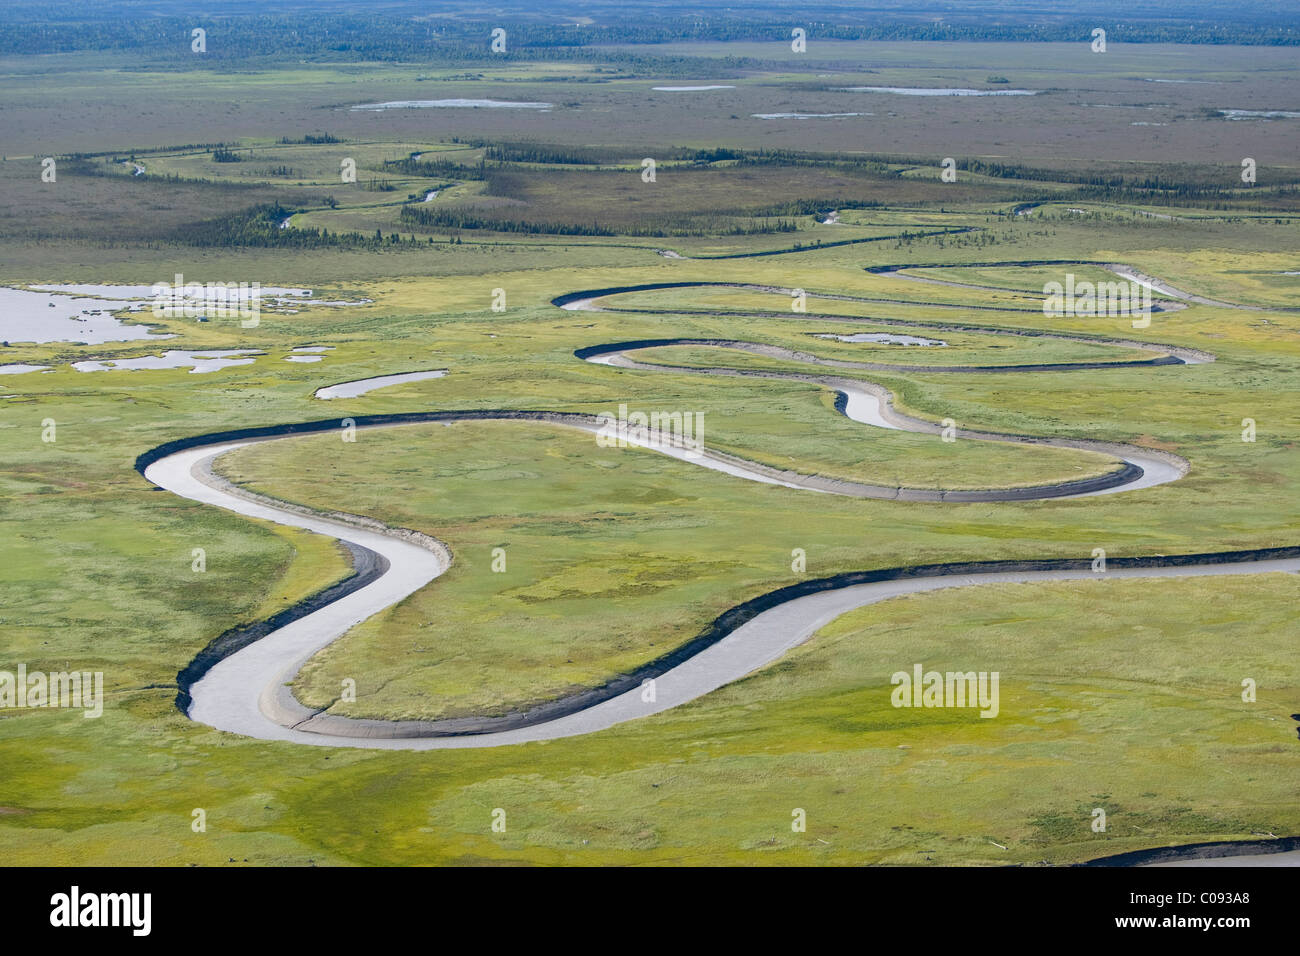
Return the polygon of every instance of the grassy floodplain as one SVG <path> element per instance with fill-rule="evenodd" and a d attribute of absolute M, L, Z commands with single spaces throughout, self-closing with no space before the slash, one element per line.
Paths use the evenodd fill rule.
<path fill-rule="evenodd" d="M 1167 554 L 1295 545 L 1300 513 L 1300 246 L 1295 223 L 1294 121 L 1230 123 L 1204 111 L 1242 106 L 1262 82 L 1251 59 L 1279 52 L 1167 47 L 1155 62 L 1130 50 L 1111 68 L 1042 44 L 960 46 L 963 66 L 934 74 L 953 52 L 912 44 L 842 45 L 808 66 L 753 69 L 692 111 L 648 91 L 682 76 L 612 75 L 580 63 L 431 68 L 381 63 L 184 74 L 132 68 L 102 53 L 50 70 L 11 56 L 2 101 L 15 120 L 12 152 L 0 166 L 0 280 L 9 285 L 232 279 L 315 289 L 316 299 L 365 303 L 266 312 L 258 327 L 142 316 L 165 341 L 0 345 L 0 362 L 53 369 L 0 378 L 3 668 L 103 670 L 109 694 L 101 720 L 53 710 L 0 712 L 0 850 L 11 863 L 291 864 L 542 863 L 1062 864 L 1142 847 L 1300 833 L 1293 575 L 990 586 L 900 599 L 846 614 L 773 666 L 676 710 L 589 736 L 516 747 L 421 754 L 308 748 L 235 737 L 191 721 L 175 709 L 176 673 L 221 632 L 265 618 L 345 577 L 349 563 L 335 542 L 185 501 L 152 487 L 133 468 L 136 456 L 168 440 L 236 427 L 435 409 L 695 409 L 709 447 L 802 472 L 921 487 L 1009 487 L 1094 475 L 1115 463 L 1090 452 L 1005 446 L 866 428 L 835 413 L 831 391 L 808 382 L 611 368 L 579 361 L 575 349 L 645 338 L 725 339 L 774 344 L 837 360 L 989 365 L 1128 360 L 1148 354 L 1128 347 L 980 331 L 1044 331 L 1212 351 L 1206 365 L 992 374 L 832 370 L 886 386 L 909 415 L 1020 435 L 1130 442 L 1183 455 L 1191 473 L 1161 488 L 1089 499 L 988 504 L 934 504 L 850 499 L 752 483 L 557 427 L 495 422 L 364 430 L 352 445 L 329 433 L 257 445 L 222 458 L 219 471 L 266 495 L 428 532 L 451 545 L 451 571 L 316 655 L 293 684 L 300 700 L 345 715 L 396 718 L 493 714 L 591 688 L 690 639 L 731 606 L 809 576 L 944 561 Z M 1103 262 L 1125 263 L 1185 291 L 1250 309 L 1193 303 L 1135 330 L 1126 318 L 1043 316 L 1041 287 L 1070 271 L 1095 282 Z M 959 105 L 828 89 L 828 85 L 981 85 L 993 71 L 1048 95 L 968 103 L 959 132 L 984 162 L 1025 163 L 1038 179 L 973 171 L 948 187 L 932 177 L 951 140 L 926 139 Z M 889 675 L 920 661 L 928 668 L 1001 671 L 1002 715 L 891 708 Z M 69 363 L 226 347 L 258 350 L 254 363 L 197 375 L 184 370 L 76 372 Z M 829 370 L 710 346 L 667 346 L 637 357 L 656 364 L 809 373 Z M 698 286 L 607 296 L 608 311 L 561 311 L 550 300 L 573 291 L 667 282 L 715 282 L 809 291 L 806 315 L 782 292 Z M 350 111 L 353 104 L 438 96 L 554 101 L 555 111 Z M 1055 108 L 1083 123 L 1090 151 L 1016 150 Z M 448 376 L 327 402 L 312 397 L 323 384 L 443 367 Z M 1224 191 L 1188 197 L 1135 185 L 1155 165 Z M 78 105 L 84 132 L 42 131 L 30 98 Z M 814 336 L 862 331 L 942 338 L 945 348 L 843 343 Z M 1260 190 L 1233 185 L 1242 129 L 1258 136 Z M 756 111 L 839 111 L 850 97 L 874 119 L 759 121 Z M 1089 104 L 1101 100 L 1168 124 L 1144 139 Z M 107 129 L 113 98 L 150 97 L 153 118 Z M 664 142 L 672 146 L 638 209 L 640 158 Z M 1103 165 L 1128 180 L 1100 198 L 1073 175 Z M 759 159 L 760 148 L 796 150 L 816 139 L 817 159 Z M 571 149 L 587 163 L 526 159 L 538 145 Z M 866 269 L 893 265 L 955 285 L 920 283 Z M 317 364 L 288 363 L 292 348 L 330 346 Z M 39 156 L 61 157 L 58 183 L 39 183 Z M 444 210 L 458 225 L 421 222 L 402 210 Z M 1294 91 L 1294 63 L 1277 63 L 1273 81 Z M 345 677 L 358 679 L 356 703 L 335 701 Z M 721 136 L 742 158 L 702 156 Z M 357 183 L 338 181 L 342 157 L 357 161 Z M 790 832 L 791 809 L 808 811 L 808 832 Z M 208 810 L 208 833 L 190 831 L 193 808 Z M 1105 834 L 1089 829 L 1098 805 L 1113 821 Z M 507 833 L 490 831 L 495 807 L 508 810 Z M 1258 682 L 1258 702 L 1241 701 L 1242 679 Z M 279 142 L 327 131 L 339 142 Z M 759 54 L 725 45 L 690 55 Z M 1149 81 L 1211 79 L 1217 88 Z M 647 101 L 640 130 L 626 116 Z M 216 162 L 215 142 L 241 159 Z M 505 143 L 518 159 L 488 160 Z"/>

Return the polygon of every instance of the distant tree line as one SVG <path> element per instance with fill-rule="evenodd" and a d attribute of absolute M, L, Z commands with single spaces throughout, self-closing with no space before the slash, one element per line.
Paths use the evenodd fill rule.
<path fill-rule="evenodd" d="M 1101 18 L 1109 20 L 1111 39 L 1118 42 L 1277 45 L 1300 45 L 1293 9 L 1260 3 L 1220 8 L 1207 4 L 1167 3 L 1141 14 L 1120 7 L 1111 18 L 1095 12 L 1086 19 L 999 8 L 982 16 L 970 9 L 957 17 L 923 18 L 905 10 L 840 13 L 839 22 L 803 19 L 784 9 L 767 14 L 686 14 L 647 16 L 640 12 L 616 11 L 587 26 L 551 24 L 504 15 L 489 19 L 424 19 L 422 4 L 409 4 L 410 14 L 314 11 L 224 16 L 98 16 L 83 4 L 79 16 L 57 16 L 57 3 L 14 5 L 0 25 L 0 53 L 45 54 L 79 51 L 149 51 L 152 63 L 166 58 L 194 66 L 189 50 L 190 30 L 197 26 L 209 31 L 208 59 L 235 59 L 292 57 L 457 63 L 546 58 L 631 63 L 639 61 L 637 53 L 611 48 L 618 44 L 658 44 L 691 41 L 768 41 L 785 44 L 792 25 L 804 26 L 813 37 L 830 40 L 1015 41 L 1085 41 Z M 504 27 L 510 37 L 506 54 L 488 53 L 488 36 L 493 27 Z"/>
<path fill-rule="evenodd" d="M 1047 169 L 977 160 L 962 160 L 957 163 L 959 169 L 1002 179 L 1073 184 L 1079 187 L 1067 194 L 1056 194 L 1055 199 L 1089 199 L 1114 202 L 1134 202 L 1158 204 L 1210 204 L 1212 208 L 1230 208 L 1216 203 L 1225 203 L 1239 207 L 1243 199 L 1243 185 L 1236 175 L 1237 169 L 1204 165 L 1193 167 L 1169 167 L 1167 171 L 1128 173 Z M 1300 179 L 1292 172 L 1270 169 L 1270 180 L 1278 184 L 1268 191 L 1271 198 L 1293 193 Z"/>
<path fill-rule="evenodd" d="M 483 150 L 483 158 L 473 165 L 460 164 L 449 158 L 419 159 L 412 157 L 383 161 L 384 170 L 428 178 L 439 177 L 479 180 L 490 178 L 493 168 L 487 161 L 495 162 L 498 169 L 509 164 L 530 163 L 553 165 L 612 165 L 638 161 L 646 150 L 623 146 L 599 147 L 576 147 L 553 144 L 522 142 L 489 143 L 482 140 L 467 140 L 464 144 Z M 738 165 L 818 167 L 861 171 L 892 178 L 901 174 L 895 167 L 901 159 L 877 155 L 854 155 L 762 149 L 750 150 L 722 147 L 703 149 L 660 145 L 652 151 L 657 162 L 684 162 L 700 164 L 733 163 Z"/>
<path fill-rule="evenodd" d="M 180 152 L 203 152 L 228 147 L 235 144 L 223 143 L 208 143 L 188 144 L 169 146 L 129 147 L 125 150 L 119 149 L 91 152 L 76 152 L 64 155 L 66 159 L 85 160 L 108 157 L 119 159 L 130 156 Z"/>
<path fill-rule="evenodd" d="M 404 205 L 399 215 L 401 222 L 414 227 L 443 230 L 479 230 L 508 233 L 581 236 L 690 237 L 755 235 L 794 232 L 798 229 L 797 223 L 790 221 L 739 223 L 725 213 L 701 216 L 663 217 L 639 220 L 636 224 L 602 225 L 597 220 L 590 223 L 530 221 L 482 216 L 472 211 L 445 207 L 424 208 L 420 206 Z"/>
<path fill-rule="evenodd" d="M 481 161 L 473 166 L 462 165 L 445 158 L 440 158 L 429 160 L 418 160 L 411 157 L 395 160 L 386 160 L 383 164 L 384 170 L 422 178 L 443 178 L 461 180 L 482 180 L 487 178 L 487 168 L 485 162 Z"/>
<path fill-rule="evenodd" d="M 183 225 L 174 229 L 168 238 L 172 241 L 199 247 L 234 247 L 315 249 L 320 248 L 352 248 L 374 250 L 396 247 L 412 248 L 429 244 L 413 238 L 404 238 L 394 233 L 385 238 L 378 228 L 373 236 L 356 231 L 331 233 L 324 228 L 280 228 L 282 222 L 296 211 L 276 203 L 256 206 L 237 214 Z"/>
<path fill-rule="evenodd" d="M 467 144 L 484 150 L 484 158 L 502 163 L 531 163 L 565 165 L 595 165 L 624 163 L 642 158 L 639 151 L 624 147 L 582 147 L 524 142 L 490 143 L 478 139 Z M 746 155 L 745 151 L 722 147 L 704 149 L 677 147 L 661 147 L 654 150 L 654 158 L 661 162 L 685 162 L 708 163 L 739 160 Z"/>
<path fill-rule="evenodd" d="M 346 141 L 329 133 L 319 134 L 307 134 L 300 138 L 282 137 L 277 141 L 283 145 L 313 145 L 336 144 Z"/>

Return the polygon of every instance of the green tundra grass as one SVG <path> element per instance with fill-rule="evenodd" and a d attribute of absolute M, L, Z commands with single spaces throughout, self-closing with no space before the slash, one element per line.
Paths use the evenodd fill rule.
<path fill-rule="evenodd" d="M 111 690 L 106 718 L 16 712 L 2 723 L 7 759 L 5 845 L 16 861 L 1073 860 L 1135 846 L 1293 830 L 1279 800 L 1236 794 L 1231 812 L 1187 809 L 1221 785 L 1219 801 L 1232 804 L 1228 781 L 1195 789 L 1226 749 L 1257 780 L 1282 780 L 1292 705 L 1239 710 L 1247 725 L 1227 725 L 1237 675 L 1284 665 L 1267 654 L 1266 616 L 1292 600 L 1286 579 L 1147 587 L 1100 602 L 1163 628 L 1172 608 L 1192 620 L 1230 603 L 1258 624 L 1259 648 L 1185 646 L 1217 678 L 1229 703 L 1188 700 L 1171 676 L 1152 693 L 1173 694 L 1188 726 L 1220 728 L 1212 744 L 1193 737 L 1181 789 L 1153 762 L 1142 726 L 1114 741 L 1085 720 L 1068 738 L 1100 781 L 1074 792 L 1055 759 L 1066 743 L 1018 746 L 1006 721 L 974 723 L 961 804 L 883 769 L 917 753 L 944 780 L 952 728 L 895 741 L 879 673 L 844 701 L 842 666 L 830 690 L 812 673 L 796 694 L 787 684 L 820 639 L 773 670 L 669 715 L 581 740 L 474 754 L 381 755 L 305 751 L 237 740 L 188 722 L 172 706 L 174 672 L 223 629 L 326 584 L 342 571 L 311 535 L 288 535 L 153 491 L 130 467 L 141 451 L 169 438 L 244 424 L 439 407 L 550 407 L 610 411 L 618 404 L 705 409 L 709 444 L 772 460 L 870 475 L 885 467 L 869 456 L 882 447 L 915 472 L 1062 477 L 1049 449 L 1005 449 L 1000 474 L 978 444 L 866 433 L 835 414 L 823 389 L 796 383 L 616 370 L 580 363 L 575 346 L 666 335 L 746 337 L 746 321 L 707 317 L 568 313 L 530 304 L 491 314 L 486 293 L 499 283 L 539 302 L 573 287 L 654 279 L 637 270 L 486 275 L 477 281 L 340 279 L 374 305 L 264 317 L 262 328 L 176 327 L 166 347 L 261 345 L 255 365 L 194 377 L 183 372 L 96 372 L 63 369 L 6 379 L 9 654 L 54 670 L 65 658 L 104 670 Z M 286 498 L 343 508 L 443 536 L 457 563 L 446 577 L 337 642 L 304 671 L 299 691 L 308 702 L 326 700 L 340 675 L 362 674 L 356 712 L 396 717 L 488 712 L 604 680 L 690 637 L 728 606 L 797 579 L 789 560 L 795 546 L 809 551 L 809 574 L 950 559 L 1112 555 L 1290 544 L 1296 417 L 1294 319 L 1198 306 L 1155 321 L 1162 340 L 1213 347 L 1220 361 L 1202 366 L 1025 375 L 869 375 L 893 388 L 909 412 L 1027 433 L 1144 441 L 1188 456 L 1193 472 L 1184 481 L 1143 493 L 1075 502 L 934 506 L 817 497 L 753 485 L 644 452 L 597 449 L 588 435 L 506 423 L 364 431 L 362 441 L 346 447 L 326 436 L 271 444 L 231 457 L 258 486 Z M 1118 655 L 1105 669 L 1031 692 L 1033 715 L 1061 705 L 1060 697 L 1153 682 Z M 970 594 L 897 603 L 943 606 L 928 628 L 954 660 L 983 627 Z M 310 392 L 319 385 L 385 371 L 446 367 L 447 378 L 321 403 Z M 1031 632 L 1065 640 L 1086 616 L 1070 603 L 1030 594 Z M 76 356 L 142 354 L 142 345 L 23 347 L 20 359 L 59 362 Z M 1094 838 L 1085 823 L 1097 803 L 1138 814 L 1132 831 Z M 788 816 L 822 797 L 827 828 L 795 848 Z M 858 291 L 861 272 L 824 266 L 817 278 L 827 287 Z M 282 361 L 290 345 L 334 344 L 316 365 Z M 508 838 L 492 837 L 489 813 L 499 805 L 515 808 Z M 218 825 L 203 837 L 189 833 L 189 810 L 207 806 Z M 331 815 L 362 814 L 375 823 L 366 834 L 330 825 Z M 828 727 L 882 724 L 869 744 Z M 163 769 L 208 765 L 178 790 Z M 549 817 L 557 801 L 588 808 L 560 824 Z M 789 341 L 789 320 L 762 323 L 763 336 Z M 509 573 L 489 571 L 491 547 L 506 546 Z M 928 792 L 925 826 L 900 819 Z M 1259 421 L 1259 440 L 1240 441 L 1240 419 Z M 40 442 L 40 421 L 59 422 L 59 441 Z M 208 571 L 191 571 L 191 549 L 206 549 Z M 1027 314 L 1025 326 L 1079 325 Z M 882 605 L 835 626 L 897 612 Z M 781 690 L 751 698 L 750 685 L 777 682 Z M 1159 639 L 1195 640 L 1192 623 Z M 382 812 L 365 794 L 384 779 Z"/>

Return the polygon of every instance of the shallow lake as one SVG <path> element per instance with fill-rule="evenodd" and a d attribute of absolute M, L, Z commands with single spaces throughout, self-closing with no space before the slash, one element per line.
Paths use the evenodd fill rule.
<path fill-rule="evenodd" d="M 149 316 L 148 303 L 56 294 L 50 292 L 8 288 L 0 288 L 0 341 L 30 343 L 62 342 L 92 344 L 153 338 L 159 339 L 172 337 L 153 333 L 148 327 L 127 324 L 114 316 L 115 312 L 131 311 L 144 313 L 141 317 Z"/>
<path fill-rule="evenodd" d="M 94 372 L 130 369 L 170 369 L 191 367 L 191 373 L 206 373 L 229 367 L 252 364 L 255 358 L 232 358 L 236 356 L 265 354 L 258 350 L 231 350 L 197 351 L 168 350 L 159 355 L 153 355 L 134 358 L 99 361 L 85 361 L 72 363 L 72 367 L 80 372 Z"/>

